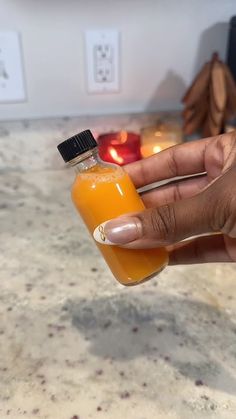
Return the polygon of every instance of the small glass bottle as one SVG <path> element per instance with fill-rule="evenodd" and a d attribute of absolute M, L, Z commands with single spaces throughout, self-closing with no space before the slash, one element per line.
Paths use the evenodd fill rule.
<path fill-rule="evenodd" d="M 99 158 L 97 144 L 90 131 L 86 130 L 72 137 L 58 145 L 58 149 L 65 162 L 76 168 L 76 177 L 72 189 L 72 199 L 77 209 L 91 234 L 92 236 L 96 227 L 106 221 L 120 216 L 127 213 L 144 211 L 145 207 L 130 178 L 126 172 L 119 166 L 104 162 Z M 97 245 L 113 274 L 118 281 L 124 285 L 135 285 L 146 281 L 161 271 L 168 263 L 168 253 L 164 248 L 152 249 L 139 249 L 137 250 L 127 249 L 117 246 L 104 245 L 96 242 Z"/>

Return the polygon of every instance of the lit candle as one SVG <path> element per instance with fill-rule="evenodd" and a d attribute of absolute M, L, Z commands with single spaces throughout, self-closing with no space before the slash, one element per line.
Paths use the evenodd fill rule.
<path fill-rule="evenodd" d="M 97 140 L 99 148 L 99 154 L 101 158 L 105 161 L 118 164 L 119 165 L 124 165 L 141 159 L 140 146 L 140 137 L 138 134 L 132 133 L 125 131 L 110 133 L 103 134 L 99 136 Z"/>
<path fill-rule="evenodd" d="M 157 153 L 163 150 L 179 143 L 182 141 L 181 129 L 177 126 L 168 126 L 168 124 L 160 124 L 162 125 L 149 127 L 142 129 L 141 134 L 141 152 L 143 159 Z"/>

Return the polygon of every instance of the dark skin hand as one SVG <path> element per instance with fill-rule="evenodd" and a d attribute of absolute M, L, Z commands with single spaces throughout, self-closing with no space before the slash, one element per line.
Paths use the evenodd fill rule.
<path fill-rule="evenodd" d="M 140 188 L 155 182 L 176 177 L 206 172 L 205 176 L 193 179 L 183 180 L 146 192 L 142 197 L 147 210 L 140 213 L 128 214 L 106 223 L 105 230 L 108 240 L 119 245 L 134 249 L 166 246 L 170 253 L 170 264 L 180 264 L 214 262 L 236 262 L 236 133 L 229 133 L 223 135 L 174 146 L 147 159 L 136 162 L 126 166 L 125 169 L 131 177 L 136 188 Z M 200 234 L 210 234 L 206 237 L 201 237 L 179 243 L 184 239 Z"/>

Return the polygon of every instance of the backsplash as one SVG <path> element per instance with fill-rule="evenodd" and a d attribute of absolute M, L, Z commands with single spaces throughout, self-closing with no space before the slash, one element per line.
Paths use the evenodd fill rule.
<path fill-rule="evenodd" d="M 17 30 L 21 36 L 27 99 L 24 103 L 0 104 L 0 120 L 14 119 L 133 112 L 143 112 L 174 109 L 180 108 L 180 100 L 187 86 L 201 66 L 211 55 L 212 51 L 217 49 L 221 57 L 225 59 L 229 19 L 235 12 L 235 0 L 201 0 L 197 1 L 179 0 L 122 0 L 118 1 L 96 0 L 79 1 L 71 0 L 58 0 L 54 2 L 27 0 L 16 1 L 0 0 L 0 31 Z M 99 94 L 87 94 L 87 72 L 85 56 L 85 31 L 89 29 L 107 29 L 119 30 L 120 38 L 119 62 L 121 77 L 119 93 Z"/>

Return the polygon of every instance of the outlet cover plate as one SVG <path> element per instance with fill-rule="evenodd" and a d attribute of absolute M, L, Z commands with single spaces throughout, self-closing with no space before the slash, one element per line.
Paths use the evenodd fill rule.
<path fill-rule="evenodd" d="M 19 33 L 11 31 L 4 32 L 0 32 L 0 103 L 17 102 L 22 102 L 26 100 L 26 96 L 25 87 L 22 64 L 21 46 Z"/>
<path fill-rule="evenodd" d="M 87 75 L 88 93 L 112 93 L 119 92 L 120 88 L 120 65 L 119 61 L 120 55 L 120 38 L 118 30 L 105 29 L 103 30 L 89 30 L 85 32 L 86 59 L 87 69 Z"/>

